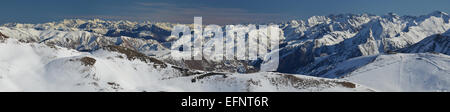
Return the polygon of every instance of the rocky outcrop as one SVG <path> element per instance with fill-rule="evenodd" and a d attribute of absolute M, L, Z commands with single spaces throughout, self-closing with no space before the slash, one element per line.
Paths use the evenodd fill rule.
<path fill-rule="evenodd" d="M 163 68 L 167 67 L 167 65 L 163 62 L 159 60 L 148 56 L 144 54 L 129 48 L 119 46 L 109 45 L 102 48 L 105 50 L 116 52 L 118 52 L 124 54 L 128 60 L 133 60 L 137 59 L 147 63 L 153 63 L 156 65 L 154 66 L 159 66 Z"/>
<path fill-rule="evenodd" d="M 8 38 L 9 38 L 9 37 L 5 35 L 0 32 L 0 41 L 3 40 L 4 40 Z"/>

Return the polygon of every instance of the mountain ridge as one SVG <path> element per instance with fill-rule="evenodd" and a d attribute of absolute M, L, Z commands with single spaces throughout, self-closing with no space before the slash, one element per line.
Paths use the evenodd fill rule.
<path fill-rule="evenodd" d="M 314 16 L 304 20 L 294 20 L 278 24 L 282 30 L 283 39 L 280 44 L 280 65 L 277 72 L 301 74 L 321 77 L 327 71 L 332 70 L 337 64 L 346 60 L 362 56 L 374 55 L 387 53 L 408 47 L 413 45 L 432 35 L 441 34 L 449 30 L 450 26 L 449 21 L 449 15 L 444 12 L 437 11 L 421 16 L 401 16 L 391 13 L 380 16 L 369 14 L 343 14 L 324 16 Z M 16 23 L 6 24 L 0 27 L 0 32 L 9 35 L 9 37 L 41 42 L 76 49 L 80 51 L 88 51 L 97 49 L 103 46 L 112 45 L 117 45 L 133 49 L 150 56 L 188 68 L 193 68 L 203 70 L 212 70 L 207 67 L 198 67 L 197 65 L 213 66 L 217 65 L 221 65 L 225 62 L 215 63 L 209 63 L 209 61 L 182 62 L 176 61 L 170 59 L 168 49 L 173 41 L 168 41 L 168 32 L 174 24 L 168 23 L 154 23 L 146 22 L 142 23 L 126 21 L 105 21 L 96 19 L 94 20 L 66 20 L 59 22 L 54 22 L 39 24 L 22 24 Z M 264 62 L 252 61 L 244 61 L 231 64 L 226 70 L 219 70 L 223 72 L 237 72 L 238 66 L 245 65 L 252 67 L 262 64 Z"/>
<path fill-rule="evenodd" d="M 0 52 L 8 52 L 0 56 L 0 87 L 0 91 L 12 91 L 41 92 L 45 91 L 56 92 L 56 91 L 65 92 L 74 91 L 79 92 L 83 91 L 100 92 L 119 92 L 126 91 L 141 92 L 180 91 L 209 92 L 213 91 L 236 92 L 279 91 L 374 91 L 366 87 L 348 81 L 333 79 L 328 79 L 279 73 L 264 72 L 249 74 L 243 74 L 212 72 L 184 69 L 158 60 L 147 56 L 131 49 L 119 46 L 109 46 L 90 52 L 80 52 L 76 50 L 57 46 L 51 46 L 43 43 L 29 42 L 22 42 L 13 38 L 0 43 Z"/>

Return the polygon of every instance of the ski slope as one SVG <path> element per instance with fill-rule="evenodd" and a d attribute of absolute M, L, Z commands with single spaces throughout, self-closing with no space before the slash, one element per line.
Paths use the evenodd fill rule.
<path fill-rule="evenodd" d="M 378 56 L 373 62 L 362 67 L 354 71 L 345 77 L 344 80 L 355 82 L 369 87 L 377 91 L 450 91 L 450 56 L 442 54 L 419 53 L 417 54 L 404 54 L 382 55 Z"/>

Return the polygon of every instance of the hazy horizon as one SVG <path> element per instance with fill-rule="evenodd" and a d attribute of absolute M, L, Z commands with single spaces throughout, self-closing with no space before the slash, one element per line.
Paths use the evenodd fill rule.
<path fill-rule="evenodd" d="M 205 24 L 228 24 L 251 23 L 281 22 L 293 19 L 305 19 L 312 16 L 324 16 L 334 14 L 348 14 L 346 13 L 358 14 L 367 13 L 381 16 L 392 12 L 401 15 L 408 15 L 415 16 L 424 15 L 435 11 L 450 12 L 449 0 L 436 0 L 432 2 L 424 0 L 381 0 L 377 1 L 369 0 L 342 0 L 338 1 L 332 0 L 286 0 L 280 1 L 258 0 L 248 0 L 244 1 L 238 0 L 229 0 L 225 1 L 213 0 L 173 0 L 169 1 L 161 0 L 129 0 L 125 1 L 121 0 L 78 0 L 74 1 L 62 0 L 15 0 L 13 1 L 0 1 L 0 13 L 3 13 L 0 17 L 0 24 L 17 22 L 20 23 L 40 23 L 63 20 L 64 19 L 89 19 L 118 20 L 141 21 L 171 22 L 174 23 L 193 23 L 193 16 L 202 16 Z"/>

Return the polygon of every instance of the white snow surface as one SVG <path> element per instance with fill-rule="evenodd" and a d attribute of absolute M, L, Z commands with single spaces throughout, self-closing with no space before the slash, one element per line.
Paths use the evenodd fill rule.
<path fill-rule="evenodd" d="M 373 62 L 362 67 L 354 71 L 345 77 L 344 80 L 355 82 L 369 87 L 377 91 L 450 91 L 450 56 L 442 54 L 423 53 L 413 54 L 398 54 L 386 55 L 381 55 L 376 58 Z"/>

